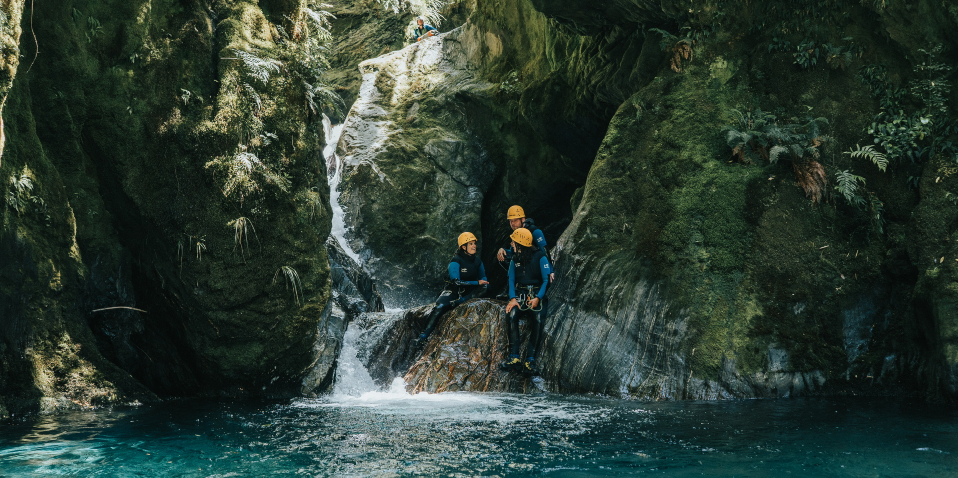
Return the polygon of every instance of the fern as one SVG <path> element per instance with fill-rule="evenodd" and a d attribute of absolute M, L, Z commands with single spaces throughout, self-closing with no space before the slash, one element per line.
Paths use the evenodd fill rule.
<path fill-rule="evenodd" d="M 853 174 L 848 170 L 836 172 L 836 184 L 835 189 L 842 194 L 848 203 L 861 208 L 865 203 L 861 190 L 865 184 L 865 178 Z"/>
<path fill-rule="evenodd" d="M 884 204 L 875 194 L 869 193 L 869 210 L 872 226 L 879 235 L 883 234 L 885 222 L 884 213 Z"/>
<path fill-rule="evenodd" d="M 444 19 L 441 12 L 450 2 L 449 0 L 409 0 L 408 2 L 403 0 L 378 0 L 385 8 L 397 13 L 403 10 L 406 3 L 414 14 L 423 18 L 425 22 L 437 28 L 439 27 Z"/>
<path fill-rule="evenodd" d="M 252 53 L 237 49 L 233 49 L 234 54 L 243 62 L 246 69 L 247 74 L 252 77 L 261 81 L 262 83 L 267 84 L 271 74 L 280 72 L 280 65 L 274 60 L 258 57 Z"/>
<path fill-rule="evenodd" d="M 297 271 L 289 266 L 281 266 L 274 274 L 273 283 L 274 285 L 279 275 L 281 274 L 285 277 L 287 285 L 287 290 L 292 287 L 294 297 L 297 305 L 301 305 L 301 297 L 303 297 L 303 286 Z"/>
<path fill-rule="evenodd" d="M 8 205 L 16 211 L 18 215 L 24 212 L 27 208 L 32 199 L 32 192 L 34 188 L 33 180 L 28 172 L 24 171 L 19 177 L 15 174 L 10 177 L 10 181 L 11 189 L 8 193 L 6 201 Z"/>
<path fill-rule="evenodd" d="M 304 81 L 303 84 L 306 94 L 306 107 L 314 114 L 319 114 L 320 110 L 328 108 L 337 115 L 341 114 L 345 108 L 345 104 L 342 98 L 326 85 L 320 84 L 310 84 Z"/>
<path fill-rule="evenodd" d="M 218 167 L 226 170 L 227 178 L 223 188 L 224 195 L 228 197 L 235 195 L 239 197 L 241 204 L 250 194 L 262 190 L 257 177 L 279 188 L 282 192 L 287 192 L 290 185 L 289 180 L 282 175 L 274 171 L 261 161 L 255 154 L 245 151 L 241 151 L 228 158 L 222 157 L 217 158 L 207 163 L 205 167 L 210 168 Z"/>
<path fill-rule="evenodd" d="M 859 159 L 867 159 L 877 166 L 884 173 L 888 165 L 888 160 L 885 154 L 875 150 L 873 145 L 867 145 L 863 147 L 856 144 L 856 149 L 851 149 L 844 153 L 852 158 Z"/>
<path fill-rule="evenodd" d="M 326 42 L 331 41 L 333 37 L 329 29 L 331 26 L 330 19 L 335 19 L 335 16 L 327 10 L 315 10 L 312 8 L 331 8 L 331 5 L 325 4 L 321 4 L 317 6 L 306 7 L 302 9 L 303 14 L 306 21 L 302 22 L 303 26 L 303 35 L 307 38 L 312 38 L 320 42 Z"/>

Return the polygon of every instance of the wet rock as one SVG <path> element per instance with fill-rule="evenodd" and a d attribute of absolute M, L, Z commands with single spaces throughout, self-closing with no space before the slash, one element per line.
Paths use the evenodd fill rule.
<path fill-rule="evenodd" d="M 425 327 L 433 305 L 424 306 L 399 313 L 365 315 L 359 324 L 367 330 L 360 348 L 360 358 L 375 381 L 381 386 L 386 386 L 397 376 L 404 378 L 409 393 L 455 391 L 492 391 L 523 392 L 541 389 L 529 378 L 516 373 L 499 371 L 499 366 L 508 354 L 508 337 L 504 321 L 504 302 L 486 299 L 473 299 L 442 316 L 436 329 L 425 344 L 416 344 L 417 336 Z M 528 331 L 523 320 L 521 330 L 524 343 L 528 338 Z M 520 350 L 525 353 L 527 343 Z"/>
<path fill-rule="evenodd" d="M 340 306 L 341 300 L 331 300 L 328 304 L 322 320 L 318 325 L 318 333 L 313 348 L 313 361 L 307 369 L 307 373 L 303 379 L 300 393 L 305 396 L 314 397 L 329 390 L 333 384 L 337 359 L 342 349 L 343 339 L 350 314 Z"/>
<path fill-rule="evenodd" d="M 452 391 L 505 392 L 522 393 L 540 389 L 531 378 L 515 372 L 501 371 L 499 366 L 509 355 L 509 342 L 505 319 L 505 302 L 492 300 L 481 299 L 470 301 L 458 307 L 444 317 L 434 334 L 424 347 L 421 354 L 409 369 L 404 377 L 409 393 L 427 392 L 432 393 Z M 520 356 L 524 357 L 527 349 L 529 329 L 523 326 L 520 330 L 523 345 L 520 350 Z"/>
<path fill-rule="evenodd" d="M 346 119 L 338 152 L 344 164 L 340 200 L 351 228 L 347 236 L 353 250 L 362 252 L 366 267 L 377 280 L 386 301 L 393 305 L 409 305 L 425 301 L 442 284 L 435 271 L 443 270 L 456 246 L 455 239 L 463 230 L 480 230 L 480 216 L 484 196 L 498 170 L 473 134 L 465 112 L 468 108 L 466 97 L 485 94 L 493 85 L 476 78 L 457 39 L 463 34 L 458 29 L 360 64 L 364 82 L 359 97 Z"/>
<path fill-rule="evenodd" d="M 367 312 L 383 312 L 384 308 L 377 286 L 363 266 L 356 263 L 342 248 L 338 241 L 331 236 L 326 242 L 326 247 L 329 257 L 330 263 L 332 287 L 334 292 L 334 298 L 342 309 L 354 317 Z"/>
<path fill-rule="evenodd" d="M 376 383 L 384 387 L 389 385 L 395 377 L 403 376 L 422 351 L 417 341 L 418 335 L 425 329 L 429 315 L 433 309 L 433 304 L 415 308 L 397 312 L 366 314 L 359 318 L 357 325 L 366 331 L 358 347 L 358 357 Z"/>

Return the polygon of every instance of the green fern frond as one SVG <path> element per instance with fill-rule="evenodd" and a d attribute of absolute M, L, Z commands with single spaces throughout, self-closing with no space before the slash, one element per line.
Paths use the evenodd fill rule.
<path fill-rule="evenodd" d="M 776 145 L 771 148 L 769 155 L 769 162 L 773 164 L 777 163 L 779 156 L 789 150 L 785 147 Z"/>
<path fill-rule="evenodd" d="M 252 53 L 237 49 L 233 49 L 234 54 L 244 63 L 247 73 L 252 77 L 259 80 L 265 84 L 268 83 L 270 75 L 280 71 L 280 66 L 276 61 L 258 57 Z"/>
<path fill-rule="evenodd" d="M 836 172 L 836 184 L 835 189 L 840 192 L 849 204 L 859 207 L 863 206 L 865 201 L 861 194 L 859 182 L 862 188 L 865 184 L 865 178 L 853 174 L 848 170 Z"/>
<path fill-rule="evenodd" d="M 888 160 L 885 154 L 875 150 L 873 145 L 866 145 L 864 148 L 856 144 L 856 149 L 851 149 L 844 153 L 855 159 L 867 159 L 877 166 L 880 171 L 884 172 L 888 165 Z"/>
<path fill-rule="evenodd" d="M 338 115 L 345 109 L 345 103 L 342 98 L 326 85 L 322 84 L 310 84 L 304 81 L 304 86 L 306 93 L 306 104 L 313 114 L 317 114 L 321 109 L 328 108 Z"/>
<path fill-rule="evenodd" d="M 330 31 L 331 24 L 330 20 L 336 18 L 332 13 L 325 9 L 332 8 L 332 6 L 327 4 L 321 4 L 310 8 L 303 8 L 303 12 L 308 20 L 305 34 L 321 42 L 331 41 L 333 37 Z M 322 10 L 313 10 L 318 7 Z"/>

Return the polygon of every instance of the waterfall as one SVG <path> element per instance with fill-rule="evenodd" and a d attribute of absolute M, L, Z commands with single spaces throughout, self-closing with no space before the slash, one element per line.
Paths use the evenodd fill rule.
<path fill-rule="evenodd" d="M 337 240 L 349 257 L 358 264 L 362 264 L 360 257 L 350 246 L 345 237 L 346 229 L 344 211 L 339 202 L 339 185 L 341 181 L 342 169 L 342 163 L 336 151 L 344 124 L 333 125 L 330 119 L 324 114 L 323 119 L 323 125 L 326 143 L 323 154 L 326 161 L 328 182 L 330 189 L 330 204 L 333 213 L 331 235 Z"/>

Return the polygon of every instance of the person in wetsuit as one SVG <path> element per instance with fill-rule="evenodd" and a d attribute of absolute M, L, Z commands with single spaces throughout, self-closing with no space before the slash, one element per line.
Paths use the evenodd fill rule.
<path fill-rule="evenodd" d="M 544 251 L 534 245 L 532 232 L 524 228 L 518 228 L 511 234 L 513 253 L 509 268 L 509 302 L 506 307 L 506 311 L 510 349 L 510 356 L 500 367 L 507 371 L 519 371 L 527 375 L 538 375 L 538 369 L 534 358 L 547 313 L 547 301 L 545 297 L 551 272 L 551 265 Z M 527 358 L 524 362 L 520 360 L 519 319 L 522 315 L 529 315 L 531 332 L 527 348 Z"/>
<path fill-rule="evenodd" d="M 446 311 L 451 310 L 470 299 L 479 297 L 486 292 L 489 284 L 483 264 L 477 254 L 477 239 L 471 232 L 463 232 L 458 239 L 459 248 L 448 265 L 448 273 L 447 286 L 436 301 L 436 305 L 428 320 L 426 329 L 419 336 L 418 343 L 422 345 L 435 328 L 439 316 Z"/>
<path fill-rule="evenodd" d="M 427 37 L 436 35 L 439 33 L 437 29 L 429 25 L 424 23 L 424 19 L 422 17 L 418 17 L 416 21 L 418 26 L 414 31 L 415 38 L 417 42 Z"/>
<path fill-rule="evenodd" d="M 522 207 L 515 205 L 509 208 L 507 212 L 507 219 L 510 227 L 514 231 L 520 228 L 528 229 L 532 234 L 534 244 L 551 260 L 548 255 L 547 242 L 543 233 L 539 228 L 535 226 L 534 221 L 530 218 L 525 217 L 525 213 Z M 513 252 L 511 246 L 507 246 L 498 250 L 496 256 L 502 268 L 507 269 L 512 259 Z M 502 291 L 497 297 L 497 299 L 506 299 L 506 291 Z M 550 273 L 549 282 L 554 281 L 554 273 Z"/>

